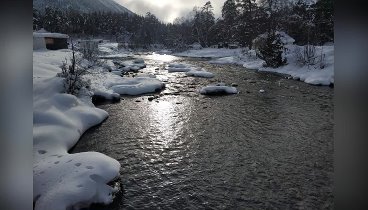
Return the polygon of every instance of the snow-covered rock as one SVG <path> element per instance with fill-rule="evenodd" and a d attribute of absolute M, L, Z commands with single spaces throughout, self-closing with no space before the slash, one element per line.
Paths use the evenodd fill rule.
<path fill-rule="evenodd" d="M 119 82 L 109 84 L 110 88 L 111 89 L 116 93 L 123 95 L 138 95 L 147 93 L 151 93 L 161 91 L 165 86 L 166 85 L 159 80 L 154 78 L 146 77 L 136 77 L 134 78 L 123 78 L 123 80 Z"/>
<path fill-rule="evenodd" d="M 187 72 L 186 71 L 186 75 L 195 77 L 199 77 L 210 78 L 214 77 L 214 74 L 210 72 L 208 72 L 202 69 L 203 70 L 191 70 Z"/>
<path fill-rule="evenodd" d="M 172 63 L 167 65 L 169 66 L 167 67 L 176 68 L 186 68 L 186 65 L 181 63 Z"/>
<path fill-rule="evenodd" d="M 238 90 L 234 87 L 226 86 L 225 84 L 221 83 L 217 84 L 209 85 L 208 86 L 201 88 L 199 92 L 204 95 L 220 95 L 233 94 L 237 94 L 238 92 Z"/>
<path fill-rule="evenodd" d="M 179 63 L 171 63 L 170 65 L 169 63 L 166 69 L 171 73 L 174 72 L 188 72 L 192 70 L 193 68 L 193 66 L 187 64 Z"/>
<path fill-rule="evenodd" d="M 266 64 L 265 61 L 264 61 L 260 59 L 256 59 L 256 60 L 245 62 L 243 63 L 243 67 L 248 68 L 246 69 L 250 69 L 257 70 L 261 68 Z"/>

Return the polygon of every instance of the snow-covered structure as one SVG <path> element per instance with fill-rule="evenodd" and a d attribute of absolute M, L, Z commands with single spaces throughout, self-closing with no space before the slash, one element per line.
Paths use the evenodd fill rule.
<path fill-rule="evenodd" d="M 67 49 L 68 47 L 68 41 L 69 36 L 65 34 L 57 33 L 50 33 L 43 29 L 40 30 L 35 32 L 33 32 L 33 48 L 34 50 L 43 49 L 55 50 L 62 49 Z"/>

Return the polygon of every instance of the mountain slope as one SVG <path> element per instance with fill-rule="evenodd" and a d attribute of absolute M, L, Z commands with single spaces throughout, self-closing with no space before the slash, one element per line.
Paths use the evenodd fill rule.
<path fill-rule="evenodd" d="M 79 11 L 83 13 L 87 13 L 101 11 L 107 12 L 122 13 L 127 13 L 133 15 L 134 13 L 129 10 L 116 2 L 113 0 L 33 0 L 33 8 L 34 8 L 40 11 L 44 11 L 45 7 L 52 7 L 62 9 L 62 10 L 71 9 Z"/>

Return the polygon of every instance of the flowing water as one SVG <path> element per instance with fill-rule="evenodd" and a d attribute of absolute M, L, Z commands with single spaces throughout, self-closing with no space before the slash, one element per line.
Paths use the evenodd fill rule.
<path fill-rule="evenodd" d="M 143 72 L 154 73 L 166 81 L 166 90 L 156 94 L 159 98 L 149 101 L 149 95 L 133 97 L 125 97 L 120 103 L 99 105 L 98 107 L 107 111 L 111 115 L 104 123 L 86 132 L 72 152 L 98 151 L 118 160 L 121 164 L 121 180 L 124 193 L 108 206 L 95 206 L 90 209 L 279 209 L 333 209 L 333 89 L 329 87 L 312 86 L 299 81 L 289 80 L 279 75 L 255 72 L 235 65 L 213 65 L 204 60 L 183 60 L 188 63 L 203 67 L 217 75 L 212 79 L 187 77 L 182 73 L 167 73 L 163 68 L 163 62 L 176 59 L 170 56 L 166 57 L 145 56 L 148 66 Z M 238 84 L 239 94 L 223 96 L 204 96 L 197 93 L 200 87 L 217 81 Z"/>

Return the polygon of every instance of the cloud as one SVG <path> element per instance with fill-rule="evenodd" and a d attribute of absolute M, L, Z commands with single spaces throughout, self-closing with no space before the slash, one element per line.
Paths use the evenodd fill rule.
<path fill-rule="evenodd" d="M 148 12 L 150 12 L 156 16 L 161 20 L 165 22 L 173 22 L 175 18 L 184 16 L 192 10 L 194 6 L 202 6 L 209 0 L 115 0 L 119 3 L 130 10 L 140 15 L 144 15 Z M 212 0 L 211 2 L 214 9 L 215 17 L 221 17 L 221 11 L 223 4 L 226 0 Z"/>

